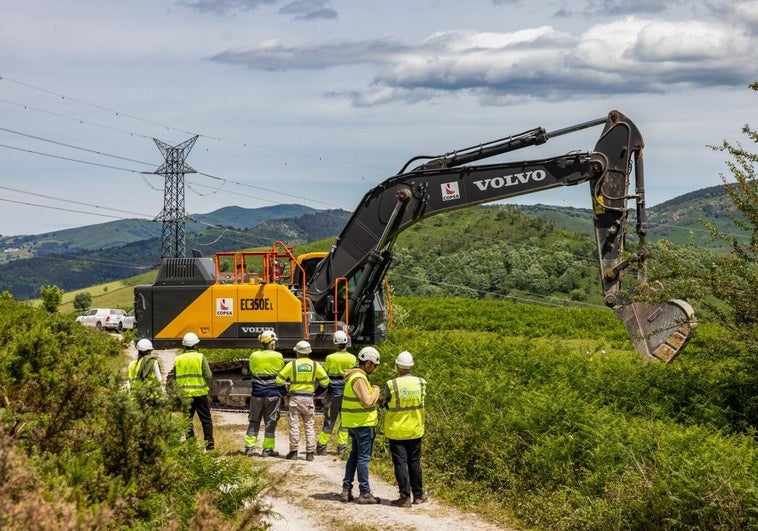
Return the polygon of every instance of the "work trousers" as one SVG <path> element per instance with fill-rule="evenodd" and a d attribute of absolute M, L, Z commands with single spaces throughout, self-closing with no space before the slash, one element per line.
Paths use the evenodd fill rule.
<path fill-rule="evenodd" d="M 398 485 L 401 498 L 409 498 L 412 492 L 415 498 L 419 498 L 423 496 L 422 472 L 420 460 L 421 456 L 422 438 L 406 440 L 397 440 L 389 439 L 390 450 L 394 468 L 394 473 Z"/>
<path fill-rule="evenodd" d="M 245 437 L 245 447 L 253 448 L 256 444 L 260 428 L 261 420 L 264 424 L 264 437 L 262 445 L 262 449 L 274 449 L 276 428 L 280 415 L 282 398 L 277 396 L 273 397 L 257 397 L 253 396 L 251 399 L 249 413 L 249 422 Z"/>
<path fill-rule="evenodd" d="M 213 450 L 215 446 L 214 441 L 212 420 L 208 395 L 201 395 L 203 396 L 192 397 L 189 412 L 189 418 L 190 422 L 187 437 L 191 439 L 195 437 L 193 421 L 196 412 L 201 424 L 205 441 L 206 443 L 206 450 Z"/>
<path fill-rule="evenodd" d="M 331 395 L 327 394 L 323 399 L 324 411 L 324 421 L 321 433 L 319 434 L 318 441 L 320 445 L 326 446 L 330 441 L 332 432 L 341 413 L 342 395 Z M 340 426 L 338 434 L 338 445 L 346 445 L 348 440 L 347 428 Z"/>
<path fill-rule="evenodd" d="M 297 451 L 299 446 L 300 428 L 300 420 L 302 419 L 304 427 L 306 443 L 306 453 L 316 452 L 316 438 L 314 426 L 315 412 L 314 400 L 312 395 L 291 395 L 289 399 L 289 412 L 288 417 L 290 426 L 289 435 L 289 452 Z"/>
<path fill-rule="evenodd" d="M 375 428 L 371 427 L 358 427 L 356 428 L 348 428 L 348 432 L 351 440 L 351 449 L 346 464 L 345 476 L 343 480 L 343 490 L 352 490 L 354 478 L 357 473 L 360 495 L 371 492 L 369 481 L 369 462 L 371 458 L 375 436 Z"/>

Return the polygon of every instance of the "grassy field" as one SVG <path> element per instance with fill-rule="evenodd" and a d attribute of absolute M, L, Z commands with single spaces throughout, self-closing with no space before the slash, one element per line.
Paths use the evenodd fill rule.
<path fill-rule="evenodd" d="M 417 361 L 413 373 L 427 380 L 427 430 L 424 455 L 425 474 L 434 493 L 462 507 L 486 513 L 503 524 L 515 521 L 530 529 L 754 529 L 758 523 L 758 447 L 751 431 L 744 432 L 733 409 L 735 400 L 725 392 L 742 374 L 733 361 L 717 353 L 721 333 L 711 326 L 702 326 L 683 353 L 669 365 L 644 362 L 634 349 L 620 322 L 607 310 L 571 310 L 497 301 L 397 298 L 404 318 L 385 344 L 378 345 L 383 363 L 370 379 L 377 385 L 394 376 L 392 361 L 399 351 L 409 350 Z M 376 453 L 377 461 L 389 464 L 387 446 L 380 433 Z"/>
<path fill-rule="evenodd" d="M 60 313 L 78 313 L 73 306 L 73 302 L 77 294 L 89 292 L 92 297 L 92 308 L 119 308 L 127 310 L 133 309 L 134 295 L 133 290 L 134 286 L 141 284 L 150 284 L 154 282 L 157 275 L 157 271 L 152 271 L 147 273 L 126 279 L 88 287 L 64 293 L 61 304 L 58 309 Z M 32 302 L 37 303 L 40 301 L 36 300 Z"/>

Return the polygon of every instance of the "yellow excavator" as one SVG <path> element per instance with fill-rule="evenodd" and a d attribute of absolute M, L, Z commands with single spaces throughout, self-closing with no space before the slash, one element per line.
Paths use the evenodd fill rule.
<path fill-rule="evenodd" d="M 681 351 L 696 326 L 693 308 L 684 300 L 655 301 L 656 288 L 646 279 L 646 226 L 642 136 L 633 122 L 615 109 L 608 116 L 549 132 L 542 127 L 437 156 L 418 156 L 409 160 L 398 173 L 371 189 L 365 195 L 329 251 L 296 256 L 282 241 L 263 251 L 219 253 L 214 257 L 163 258 L 155 284 L 135 286 L 135 313 L 139 337 L 150 338 L 157 349 L 178 347 L 185 332 L 196 332 L 205 348 L 255 347 L 258 335 L 265 330 L 275 331 L 280 349 L 290 350 L 298 340 L 307 339 L 317 354 L 333 350 L 332 336 L 337 329 L 346 332 L 354 344 L 376 344 L 386 340 L 388 315 L 385 300 L 385 278 L 392 259 L 392 248 L 399 234 L 415 223 L 436 214 L 558 187 L 588 183 L 589 187 L 605 303 L 626 326 L 636 350 L 646 359 L 670 362 Z M 471 164 L 481 160 L 545 142 L 559 136 L 602 125 L 602 131 L 593 151 L 573 151 L 560 156 L 536 160 Z M 629 199 L 636 202 L 636 232 L 640 241 L 634 253 L 625 251 Z M 627 272 L 635 272 L 634 281 L 622 290 L 622 280 Z M 628 193 L 632 172 L 635 179 L 634 193 Z"/>

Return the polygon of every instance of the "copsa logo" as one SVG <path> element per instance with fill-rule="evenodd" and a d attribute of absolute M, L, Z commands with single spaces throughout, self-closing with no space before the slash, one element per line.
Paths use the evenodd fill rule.
<path fill-rule="evenodd" d="M 460 199 L 460 194 L 457 180 L 452 182 L 444 183 L 441 184 L 442 201 L 447 201 Z"/>
<path fill-rule="evenodd" d="M 216 316 L 232 316 L 233 312 L 234 298 L 216 298 Z"/>

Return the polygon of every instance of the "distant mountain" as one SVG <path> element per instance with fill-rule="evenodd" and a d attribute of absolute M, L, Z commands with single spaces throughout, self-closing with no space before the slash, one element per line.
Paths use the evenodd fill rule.
<path fill-rule="evenodd" d="M 54 254 L 65 254 L 110 248 L 161 237 L 163 223 L 137 219 L 127 219 L 34 235 L 24 235 L 0 237 L 0 263 L 15 259 Z M 313 214 L 321 211 L 306 206 L 294 204 L 286 204 L 252 209 L 233 206 L 225 207 L 206 214 L 194 214 L 190 216 L 196 222 L 187 222 L 185 229 L 189 233 L 202 232 L 214 226 L 244 230 L 274 219 L 295 219 L 307 214 Z"/>
<path fill-rule="evenodd" d="M 295 204 L 285 204 L 252 209 L 235 206 L 230 206 L 219 209 L 207 214 L 196 214 L 191 216 L 199 223 L 191 223 L 187 224 L 195 231 L 206 230 L 209 224 L 215 226 L 230 227 L 243 230 L 255 227 L 267 221 L 279 219 L 295 219 L 308 214 L 313 214 L 321 211 L 306 206 Z"/>
<path fill-rule="evenodd" d="M 648 240 L 653 241 L 664 239 L 680 245 L 688 243 L 692 237 L 696 245 L 725 250 L 724 244 L 713 239 L 701 220 L 705 220 L 716 228 L 723 234 L 729 234 L 739 238 L 748 238 L 749 234 L 734 223 L 728 213 L 736 210 L 724 188 L 720 185 L 691 192 L 646 209 L 647 216 Z M 549 222 L 558 228 L 589 234 L 594 233 L 592 212 L 590 208 L 558 207 L 538 204 L 519 206 L 522 212 L 534 215 Z M 629 236 L 632 237 L 636 220 L 636 213 L 634 201 L 630 200 L 629 224 L 630 228 Z M 739 220 L 742 215 L 736 211 Z"/>
<path fill-rule="evenodd" d="M 68 291 L 92 285 L 130 277 L 156 267 L 160 261 L 161 245 L 160 236 L 124 244 L 77 252 L 53 253 L 49 252 L 25 259 L 16 259 L 0 265 L 0 292 L 8 291 L 17 299 L 21 300 L 38 297 L 40 286 L 54 284 Z M 342 210 L 317 210 L 306 207 L 295 208 L 285 205 L 281 212 L 290 213 L 307 212 L 296 217 L 269 219 L 250 228 L 237 229 L 230 225 L 236 219 L 244 219 L 242 209 L 230 207 L 215 212 L 222 212 L 217 218 L 212 217 L 213 213 L 201 219 L 221 220 L 227 223 L 213 223 L 214 229 L 199 223 L 191 224 L 205 226 L 203 231 L 187 231 L 186 242 L 187 253 L 194 249 L 199 250 L 202 255 L 209 256 L 221 251 L 233 251 L 258 247 L 269 247 L 273 241 L 280 240 L 291 246 L 337 236 L 349 218 L 350 213 Z M 277 210 L 267 207 L 267 211 L 259 214 L 258 220 L 277 215 Z M 109 232 L 113 230 L 112 224 L 104 224 Z"/>
<path fill-rule="evenodd" d="M 730 216 L 731 212 L 739 219 L 744 219 L 741 214 L 733 204 L 724 187 L 719 185 L 691 192 L 660 204 L 651 209 L 648 221 L 650 233 L 657 239 L 665 239 L 678 244 L 686 244 L 692 236 L 697 245 L 715 248 L 726 248 L 720 240 L 715 242 L 701 220 L 705 220 L 723 234 L 728 234 L 738 238 L 749 238 L 749 233 L 736 225 Z"/>
<path fill-rule="evenodd" d="M 161 224 L 137 220 L 124 220 L 40 235 L 0 238 L 0 291 L 8 290 L 18 299 L 37 298 L 40 285 L 55 284 L 68 291 L 102 282 L 131 277 L 140 272 L 157 266 L 160 255 Z M 300 205 L 277 205 L 258 209 L 247 209 L 231 206 L 206 214 L 193 215 L 196 221 L 187 224 L 187 252 L 195 248 L 208 257 L 218 251 L 231 251 L 271 245 L 273 241 L 280 240 L 291 246 L 336 237 L 353 213 L 341 210 L 317 210 Z M 697 245 L 719 249 L 719 242 L 714 242 L 699 220 L 704 219 L 716 226 L 722 232 L 740 237 L 748 235 L 734 224 L 726 214 L 730 201 L 721 185 L 690 193 L 648 209 L 649 242 L 664 238 L 679 244 L 686 243 L 692 235 Z M 547 222 L 549 229 L 555 227 L 594 238 L 591 209 L 535 205 L 517 207 L 522 213 L 538 218 L 535 223 Z M 633 236 L 635 212 L 631 210 L 629 215 L 630 237 Z M 469 216 L 454 214 L 449 217 L 451 225 Z M 443 223 L 442 217 L 431 223 Z M 548 234 L 548 230 L 540 229 L 539 233 Z M 3 254 L 10 259 L 2 263 Z M 527 226 L 522 232 L 531 233 Z"/>

